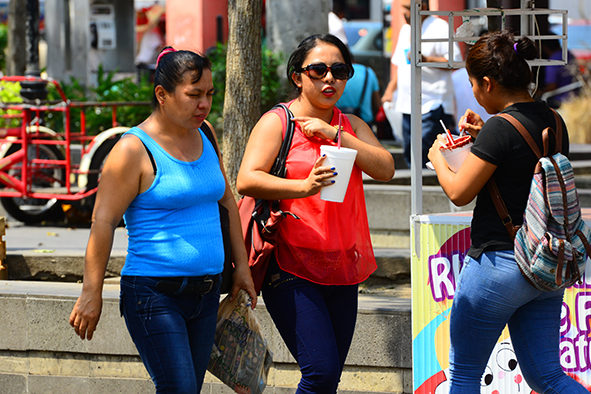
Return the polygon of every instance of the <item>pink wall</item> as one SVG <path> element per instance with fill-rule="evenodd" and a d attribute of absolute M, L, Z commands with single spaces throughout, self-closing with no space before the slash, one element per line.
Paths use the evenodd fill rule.
<path fill-rule="evenodd" d="M 224 43 L 227 39 L 228 24 L 227 17 L 227 1 L 219 0 L 167 0 L 166 5 L 166 37 L 167 45 L 171 45 L 177 49 L 186 49 L 201 52 L 205 52 L 208 48 L 216 45 L 217 32 L 216 19 L 218 15 L 222 15 L 223 27 L 223 37 Z"/>
<path fill-rule="evenodd" d="M 395 48 L 398 41 L 399 32 L 401 28 L 406 22 L 403 16 L 400 3 L 400 0 L 393 0 L 391 8 L 391 27 L 392 49 L 392 55 L 394 52 Z M 390 71 L 391 78 L 397 71 L 397 67 L 390 64 L 391 72 Z"/>

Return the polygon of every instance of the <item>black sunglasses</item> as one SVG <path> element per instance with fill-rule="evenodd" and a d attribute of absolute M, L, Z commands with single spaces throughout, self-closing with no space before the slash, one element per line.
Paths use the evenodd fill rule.
<path fill-rule="evenodd" d="M 346 64 L 342 63 L 336 63 L 329 67 L 324 63 L 315 63 L 307 66 L 297 71 L 300 72 L 304 72 L 312 79 L 320 79 L 324 78 L 329 70 L 335 79 L 343 80 L 347 80 L 352 78 L 354 72 L 352 67 Z"/>

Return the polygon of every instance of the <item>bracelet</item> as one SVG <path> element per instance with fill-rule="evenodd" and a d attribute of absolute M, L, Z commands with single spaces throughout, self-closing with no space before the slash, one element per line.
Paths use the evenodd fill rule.
<path fill-rule="evenodd" d="M 332 141 L 332 142 L 337 143 L 338 141 L 339 135 L 339 131 L 338 129 L 333 140 Z"/>

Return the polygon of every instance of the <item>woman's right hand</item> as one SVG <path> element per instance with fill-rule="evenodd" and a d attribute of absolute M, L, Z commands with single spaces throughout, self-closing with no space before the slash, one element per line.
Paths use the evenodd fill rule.
<path fill-rule="evenodd" d="M 74 307 L 71 313 L 69 320 L 70 325 L 73 327 L 76 333 L 82 340 L 86 339 L 91 340 L 96 329 L 102 310 L 102 294 L 100 293 L 87 292 L 83 290 Z"/>
<path fill-rule="evenodd" d="M 469 109 L 467 109 L 464 115 L 459 119 L 458 126 L 460 130 L 466 132 L 472 136 L 472 137 L 476 138 L 480 130 L 483 126 L 484 122 L 478 114 Z"/>
<path fill-rule="evenodd" d="M 307 178 L 304 181 L 303 179 L 305 196 L 308 197 L 317 194 L 321 189 L 323 187 L 331 185 L 335 182 L 332 178 L 338 175 L 334 167 L 327 167 L 322 165 L 326 158 L 325 155 L 318 158 L 315 163 L 312 169 Z"/>
<path fill-rule="evenodd" d="M 113 148 L 104 165 L 102 172 L 92 216 L 92 224 L 85 255 L 83 283 L 82 291 L 70 315 L 69 322 L 81 339 L 91 340 L 96 329 L 102 311 L 102 293 L 105 273 L 113 243 L 114 233 L 126 210 L 138 193 L 147 190 L 150 186 L 154 178 L 152 164 L 140 139 L 132 135 L 122 136 Z"/>

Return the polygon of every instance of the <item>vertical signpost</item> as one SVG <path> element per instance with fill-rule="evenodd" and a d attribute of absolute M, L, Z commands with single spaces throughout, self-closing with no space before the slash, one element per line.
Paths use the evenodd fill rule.
<path fill-rule="evenodd" d="M 26 0 L 26 63 L 25 76 L 40 77 L 39 52 L 39 0 Z M 46 83 L 42 82 L 35 82 L 23 81 L 21 84 L 21 95 L 28 100 L 45 99 L 47 95 Z"/>

